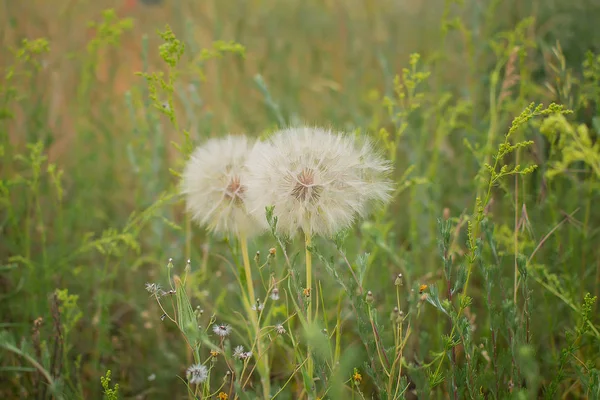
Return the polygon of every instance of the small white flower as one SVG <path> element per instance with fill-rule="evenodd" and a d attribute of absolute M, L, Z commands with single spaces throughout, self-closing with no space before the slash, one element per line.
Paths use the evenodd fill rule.
<path fill-rule="evenodd" d="M 245 351 L 243 346 L 239 345 L 234 350 L 233 357 L 240 358 L 240 355 Z"/>
<path fill-rule="evenodd" d="M 286 333 L 286 329 L 284 328 L 282 324 L 279 324 L 275 326 L 275 329 L 278 334 L 282 335 Z"/>
<path fill-rule="evenodd" d="M 232 329 L 230 325 L 224 324 L 219 325 L 215 324 L 213 327 L 213 332 L 219 336 L 221 337 L 225 337 L 229 335 L 231 333 L 231 329 Z"/>
<path fill-rule="evenodd" d="M 251 357 L 252 356 L 252 352 L 250 351 L 245 351 L 244 347 L 240 345 L 241 346 L 237 346 L 234 350 L 233 357 L 237 358 L 241 360 L 247 359 Z"/>
<path fill-rule="evenodd" d="M 246 161 L 253 147 L 245 136 L 236 136 L 230 135 L 223 138 L 212 138 L 193 152 L 182 174 L 181 190 L 185 197 L 187 210 L 195 221 L 209 230 L 221 235 L 231 233 L 249 236 L 259 233 L 264 229 L 246 211 L 245 196 L 248 186 Z"/>
<path fill-rule="evenodd" d="M 280 296 L 279 295 L 279 289 L 275 287 L 272 291 L 270 296 L 273 301 L 275 301 L 279 300 Z"/>
<path fill-rule="evenodd" d="M 253 306 L 252 305 L 252 310 L 260 312 L 261 311 L 264 309 L 264 303 L 260 303 L 260 302 L 257 298 L 257 300 Z"/>
<path fill-rule="evenodd" d="M 390 164 L 380 157 L 367 139 L 360 139 L 319 128 L 302 127 L 287 129 L 277 132 L 265 144 L 257 145 L 248 160 L 248 187 L 245 199 L 248 210 L 266 225 L 265 208 L 274 205 L 274 216 L 278 218 L 277 230 L 292 237 L 300 228 L 306 233 L 329 236 L 351 225 L 358 216 L 365 216 L 373 204 L 388 202 L 392 186 L 387 176 L 391 170 Z"/>
<path fill-rule="evenodd" d="M 187 369 L 186 376 L 190 384 L 200 384 L 206 381 L 208 377 L 208 371 L 207 367 L 201 364 L 196 364 L 191 366 Z"/>

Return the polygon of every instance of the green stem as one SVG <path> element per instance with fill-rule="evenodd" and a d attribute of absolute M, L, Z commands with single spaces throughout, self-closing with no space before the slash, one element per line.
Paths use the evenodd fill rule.
<path fill-rule="evenodd" d="M 311 302 L 312 290 L 312 257 L 309 248 L 311 245 L 311 235 L 309 232 L 305 232 L 305 251 L 306 273 L 306 288 L 308 301 L 306 302 L 307 322 L 308 326 L 312 321 L 312 306 Z M 310 345 L 307 348 L 307 370 L 312 387 L 313 371 L 314 367 Z M 310 388 L 309 392 L 312 392 L 312 388 Z"/>
<path fill-rule="evenodd" d="M 251 305 L 257 301 L 253 286 L 252 274 L 247 243 L 247 239 L 244 234 L 240 234 L 239 238 L 242 255 L 246 278 L 249 301 L 248 304 L 250 307 L 249 311 L 256 335 L 257 347 L 259 355 L 257 358 L 257 367 L 261 378 L 261 382 L 263 389 L 264 399 L 270 399 L 270 378 L 268 354 L 264 348 L 263 343 L 260 337 L 260 328 L 258 316 L 258 310 L 252 310 Z"/>

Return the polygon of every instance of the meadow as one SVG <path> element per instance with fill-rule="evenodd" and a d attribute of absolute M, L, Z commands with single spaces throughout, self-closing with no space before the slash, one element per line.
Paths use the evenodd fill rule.
<path fill-rule="evenodd" d="M 0 399 L 265 399 L 600 399 L 600 207 L 600 110 L 600 3 L 595 0 L 429 0 L 235 0 L 2 1 L 0 8 Z M 218 235 L 193 221 L 181 192 L 182 174 L 196 147 L 231 133 L 267 142 L 281 128 L 306 126 L 341 132 L 353 140 L 369 140 L 391 167 L 392 197 L 349 226 L 319 235 L 282 234 L 280 207 L 265 209 L 265 233 L 248 239 L 236 234 Z"/>

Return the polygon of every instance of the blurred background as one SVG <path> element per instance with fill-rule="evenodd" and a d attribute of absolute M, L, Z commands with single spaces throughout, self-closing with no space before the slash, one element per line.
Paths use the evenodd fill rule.
<path fill-rule="evenodd" d="M 436 221 L 444 211 L 457 218 L 473 208 L 481 159 L 500 143 L 513 118 L 531 102 L 558 102 L 574 110 L 576 122 L 591 127 L 597 123 L 595 103 L 580 102 L 587 52 L 600 52 L 600 1 L 596 0 L 445 0 L 114 0 L 4 1 L 0 2 L 0 71 L 5 82 L 2 87 L 2 200 L 0 306 L 5 340 L 50 360 L 53 346 L 62 346 L 51 367 L 85 398 L 100 398 L 99 377 L 109 368 L 127 398 L 159 398 L 186 391 L 177 377 L 186 365 L 184 348 L 171 345 L 178 332 L 160 323 L 160 312 L 148 299 L 143 284 L 161 278 L 169 256 L 183 266 L 187 242 L 181 205 L 173 196 L 177 182 L 170 169 L 179 170 L 184 159 L 171 142 L 181 143 L 184 128 L 194 143 L 230 132 L 256 135 L 289 124 L 305 123 L 370 133 L 404 131 L 397 143 L 396 178 L 409 182 L 384 219 L 390 226 L 386 242 L 394 245 L 392 255 L 380 250 L 367 277 L 372 288 L 384 288 L 400 267 L 416 280 L 439 279 Z M 582 176 L 570 176 L 554 185 L 547 184 L 544 167 L 522 186 L 530 237 L 522 245 L 529 250 L 567 214 L 579 208 L 581 224 L 566 229 L 539 256 L 572 293 L 597 292 L 597 232 L 599 191 Z M 173 98 L 178 127 L 152 106 L 146 80 L 135 72 L 168 71 L 159 53 L 160 35 L 167 23 L 185 47 Z M 33 375 L 14 355 L 0 354 L 0 398 L 39 396 Z M 201 277 L 193 295 L 209 314 L 229 301 L 219 290 L 235 281 L 225 267 L 216 264 Z M 569 307 L 542 293 L 541 310 L 553 310 L 553 317 L 539 312 L 540 336 L 554 342 L 551 332 L 569 324 Z M 411 100 L 420 106 L 397 117 L 402 105 L 397 83 L 405 81 L 402 68 L 429 73 Z M 515 211 L 509 192 L 498 191 L 491 208 L 498 225 L 506 224 L 505 251 L 509 254 Z M 192 260 L 205 260 L 210 252 L 226 252 L 227 246 L 195 228 L 191 248 Z M 537 141 L 532 151 L 522 154 L 520 162 L 543 164 L 553 156 L 540 132 L 528 130 L 519 137 Z M 206 61 L 202 49 L 212 49 L 214 41 L 237 42 L 246 48 L 244 54 L 226 53 Z M 23 39 L 46 38 L 49 51 L 18 58 Z M 425 333 L 415 350 L 425 357 L 439 342 Z M 273 242 L 266 239 L 250 247 L 266 252 Z M 63 288 L 60 314 L 51 293 Z M 417 330 L 436 325 L 433 314 Z M 53 341 L 57 326 L 63 326 L 62 339 Z M 420 60 L 411 67 L 410 54 L 420 53 Z M 285 380 L 289 365 L 275 379 Z M 393 298 L 380 291 L 382 303 Z"/>

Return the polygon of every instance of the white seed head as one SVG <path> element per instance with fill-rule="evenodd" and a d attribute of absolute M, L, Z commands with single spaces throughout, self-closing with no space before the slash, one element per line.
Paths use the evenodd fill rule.
<path fill-rule="evenodd" d="M 240 345 L 241 346 L 237 346 L 234 350 L 233 357 L 241 360 L 250 358 L 252 356 L 252 352 L 250 351 L 245 351 L 244 347 Z"/>
<path fill-rule="evenodd" d="M 221 337 L 225 337 L 229 335 L 231 333 L 231 329 L 232 329 L 230 325 L 224 324 L 219 325 L 215 324 L 213 327 L 213 332 L 219 336 Z"/>
<path fill-rule="evenodd" d="M 186 372 L 186 376 L 190 384 L 200 384 L 206 381 L 208 377 L 208 368 L 201 364 L 196 364 L 189 367 Z"/>
<path fill-rule="evenodd" d="M 229 135 L 223 138 L 215 138 L 208 141 L 193 152 L 183 172 L 181 187 L 181 191 L 185 197 L 187 210 L 196 222 L 217 234 L 224 235 L 228 233 L 241 234 L 252 236 L 260 232 L 262 228 L 246 211 L 247 172 L 246 161 L 252 150 L 253 146 L 245 136 Z"/>
<path fill-rule="evenodd" d="M 389 201 L 392 184 L 387 178 L 391 166 L 375 153 L 371 144 L 367 139 L 359 140 L 349 136 L 318 128 L 303 127 L 283 130 L 276 133 L 266 142 L 255 147 L 248 161 L 248 189 L 246 195 L 247 209 L 266 225 L 265 208 L 274 205 L 274 214 L 278 219 L 277 229 L 281 232 L 292 237 L 300 227 L 305 233 L 329 236 L 351 225 L 357 216 L 365 216 L 374 203 Z"/>
<path fill-rule="evenodd" d="M 282 324 L 277 324 L 275 327 L 275 329 L 277 333 L 282 335 L 286 333 L 286 329 L 284 328 Z"/>

